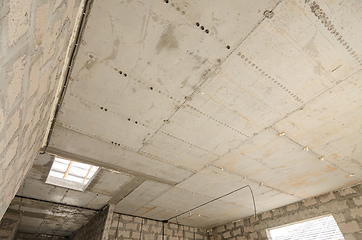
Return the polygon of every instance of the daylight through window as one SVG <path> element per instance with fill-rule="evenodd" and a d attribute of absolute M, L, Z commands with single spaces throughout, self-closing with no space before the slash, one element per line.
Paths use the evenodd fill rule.
<path fill-rule="evenodd" d="M 83 191 L 99 169 L 99 167 L 78 162 L 60 158 L 59 157 L 55 157 L 54 161 L 48 176 L 46 183 L 52 184 L 60 186 L 77 190 Z"/>
<path fill-rule="evenodd" d="M 271 240 L 345 240 L 333 216 L 328 216 L 320 218 L 295 224 L 269 230 L 269 236 Z"/>

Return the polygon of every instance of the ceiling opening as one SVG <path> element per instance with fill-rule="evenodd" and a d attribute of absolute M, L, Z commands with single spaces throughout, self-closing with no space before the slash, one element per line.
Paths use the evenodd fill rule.
<path fill-rule="evenodd" d="M 54 185 L 72 189 L 82 191 L 84 191 L 99 170 L 99 167 L 78 162 L 58 157 L 55 157 L 51 168 L 47 178 L 46 183 Z"/>
<path fill-rule="evenodd" d="M 274 240 L 345 240 L 335 220 L 332 215 L 329 216 L 325 216 L 317 219 L 309 220 L 299 223 L 280 227 L 269 230 L 269 239 Z"/>

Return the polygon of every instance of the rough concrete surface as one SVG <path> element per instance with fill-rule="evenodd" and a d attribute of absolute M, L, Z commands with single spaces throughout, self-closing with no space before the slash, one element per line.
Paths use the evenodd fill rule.
<path fill-rule="evenodd" d="M 6 210 L 38 153 L 45 134 L 45 129 L 49 121 L 51 104 L 54 100 L 56 86 L 60 75 L 74 22 L 76 13 L 81 0 L 64 1 L 56 6 L 54 1 L 35 0 L 31 1 L 5 0 L 0 5 L 1 52 L 0 65 L 1 76 L 0 89 L 0 164 L 0 220 Z"/>
<path fill-rule="evenodd" d="M 123 227 L 123 216 L 116 217 L 108 212 L 108 219 L 118 219 L 119 226 L 108 229 L 106 220 L 100 238 L 107 238 L 106 230 L 116 239 L 121 231 L 129 238 L 137 238 L 145 217 L 154 221 L 170 220 L 185 226 L 206 229 L 222 226 L 221 237 L 228 239 L 265 239 L 265 232 L 271 221 L 275 225 L 328 213 L 342 213 L 338 222 L 346 238 L 360 238 L 359 200 L 360 186 L 350 187 L 362 181 L 361 121 L 362 107 L 362 44 L 362 3 L 358 0 L 271 0 L 250 1 L 188 0 L 129 1 L 107 0 L 92 1 L 72 65 L 66 90 L 61 102 L 46 154 L 37 158 L 35 164 L 31 166 L 51 123 L 48 119 L 56 105 L 62 85 L 58 86 L 65 56 L 79 1 L 53 1 L 35 0 L 28 2 L 1 0 L 1 65 L 0 112 L 0 147 L 1 153 L 0 216 L 4 213 L 15 193 L 10 209 L 24 211 L 18 230 L 26 233 L 68 236 L 85 224 L 91 214 L 110 204 L 116 213 L 130 215 Z M 83 193 L 44 183 L 55 155 L 101 167 L 100 172 Z M 246 188 L 174 219 L 180 213 L 247 185 L 252 189 Z M 265 214 L 254 227 L 250 218 L 255 211 Z M 167 240 L 182 238 L 179 227 Z M 144 232 L 159 239 L 159 230 L 153 234 L 152 226 Z M 224 225 L 244 218 L 242 226 Z M 330 192 L 343 187 L 354 193 Z M 276 212 L 289 216 L 279 218 Z"/>
<path fill-rule="evenodd" d="M 355 1 L 254 1 L 113 1 L 94 1 L 72 73 L 50 143 L 49 152 L 118 171 L 158 182 L 149 187 L 151 191 L 145 191 L 145 184 L 134 184 L 134 193 L 120 193 L 120 201 L 112 200 L 119 212 L 161 220 L 171 218 L 178 211 L 184 211 L 243 186 L 250 185 L 254 192 L 258 211 L 262 212 L 360 182 L 362 177 L 360 142 L 361 89 L 362 49 L 357 39 L 362 35 L 360 14 L 362 3 Z M 251 193 L 245 190 L 194 211 L 191 216 L 180 216 L 179 222 L 186 225 L 209 228 L 254 214 Z"/>

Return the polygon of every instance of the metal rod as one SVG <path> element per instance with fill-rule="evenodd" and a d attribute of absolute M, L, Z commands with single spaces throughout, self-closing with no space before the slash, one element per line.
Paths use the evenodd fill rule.
<path fill-rule="evenodd" d="M 250 189 L 254 205 L 255 218 L 256 220 L 256 207 L 255 200 L 252 189 L 251 188 L 249 185 L 247 185 L 232 191 L 226 194 L 211 200 L 195 207 L 191 209 L 181 213 L 177 215 L 166 220 L 166 221 L 170 221 L 171 219 L 176 218 L 187 213 L 192 211 L 203 206 L 227 196 L 232 194 L 243 189 L 247 187 Z"/>

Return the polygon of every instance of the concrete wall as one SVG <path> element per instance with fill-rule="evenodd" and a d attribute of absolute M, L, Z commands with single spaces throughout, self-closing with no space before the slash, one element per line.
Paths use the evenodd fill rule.
<path fill-rule="evenodd" d="M 14 239 L 17 240 L 59 240 L 68 239 L 65 237 L 53 236 L 41 234 L 37 234 L 21 233 L 17 233 Z"/>
<path fill-rule="evenodd" d="M 5 214 L 0 222 L 0 239 L 3 240 L 13 240 L 16 233 L 18 229 L 20 222 L 20 214 L 11 210 L 8 210 Z"/>
<path fill-rule="evenodd" d="M 40 148 L 50 116 L 50 109 L 55 97 L 56 88 L 62 69 L 70 37 L 81 0 L 58 1 L 36 0 L 1 0 L 0 5 L 0 44 L 1 48 L 0 63 L 0 174 L 0 220 L 18 189 Z"/>
<path fill-rule="evenodd" d="M 114 206 L 110 207 L 108 206 L 105 208 L 100 212 L 96 214 L 82 227 L 75 232 L 70 237 L 71 240 L 81 240 L 85 239 L 92 240 L 106 240 L 108 235 L 109 224 L 111 221 Z"/>
<path fill-rule="evenodd" d="M 257 215 L 257 220 L 253 217 L 245 218 L 240 221 L 217 227 L 209 231 L 211 239 L 254 240 L 264 240 L 268 239 L 266 229 L 275 227 L 329 214 L 333 215 L 337 223 L 346 240 L 358 240 L 362 239 L 362 184 L 338 190 L 316 197 L 309 198 L 303 201 L 292 204 Z"/>
<path fill-rule="evenodd" d="M 172 223 L 168 223 L 164 224 L 164 238 L 162 238 L 162 233 L 163 223 L 156 221 L 114 213 L 113 216 L 112 221 L 109 232 L 109 240 L 137 239 L 158 240 L 193 240 L 195 239 L 200 240 L 204 240 L 208 239 L 208 233 L 204 230 Z"/>

